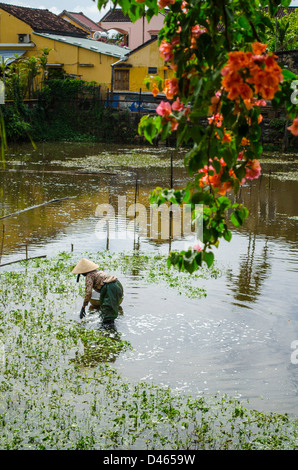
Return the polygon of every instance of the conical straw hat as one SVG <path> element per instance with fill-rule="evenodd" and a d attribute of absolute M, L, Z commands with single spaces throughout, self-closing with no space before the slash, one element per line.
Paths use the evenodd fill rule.
<path fill-rule="evenodd" d="M 100 266 L 87 259 L 83 258 L 82 258 L 75 267 L 72 271 L 73 274 L 81 274 L 90 272 L 98 268 Z"/>

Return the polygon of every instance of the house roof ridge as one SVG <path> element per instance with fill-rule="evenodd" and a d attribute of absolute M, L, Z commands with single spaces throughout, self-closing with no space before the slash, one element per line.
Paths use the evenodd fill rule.
<path fill-rule="evenodd" d="M 102 30 L 103 32 L 107 32 L 107 30 L 102 27 L 97 23 L 88 17 L 82 12 L 71 12 L 67 10 L 64 10 L 57 16 L 62 17 L 63 14 L 69 17 L 80 24 L 91 32 L 92 31 Z M 83 21 L 82 21 L 76 16 L 80 16 L 79 15 L 84 17 L 88 21 L 89 25 Z M 90 25 L 90 24 L 94 26 L 94 30 Z"/>
<path fill-rule="evenodd" d="M 130 51 L 129 55 L 130 55 L 136 52 L 144 47 L 145 47 L 151 43 L 153 43 L 153 42 L 158 40 L 158 37 L 153 37 L 146 41 L 142 44 L 138 46 L 134 49 Z"/>
<path fill-rule="evenodd" d="M 106 18 L 113 14 L 115 15 L 119 15 L 119 17 L 117 20 L 113 19 L 112 18 L 110 22 L 128 22 L 132 23 L 132 22 L 128 15 L 124 15 L 124 14 L 121 8 L 111 8 L 101 19 L 99 22 L 100 24 L 102 21 L 106 21 Z"/>
<path fill-rule="evenodd" d="M 35 8 L 9 4 L 0 2 L 0 8 L 10 14 L 27 24 L 35 31 L 40 31 L 58 33 L 80 37 L 84 37 L 88 34 L 80 28 L 73 25 L 47 9 Z"/>

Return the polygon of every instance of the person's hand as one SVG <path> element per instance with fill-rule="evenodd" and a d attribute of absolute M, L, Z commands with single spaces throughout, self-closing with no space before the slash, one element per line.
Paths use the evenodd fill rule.
<path fill-rule="evenodd" d="M 85 308 L 86 307 L 82 307 L 80 313 L 80 319 L 81 319 L 86 315 Z"/>

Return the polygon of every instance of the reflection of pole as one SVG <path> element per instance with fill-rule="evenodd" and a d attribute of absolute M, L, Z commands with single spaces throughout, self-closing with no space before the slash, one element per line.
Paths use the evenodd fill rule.
<path fill-rule="evenodd" d="M 3 252 L 4 240 L 5 227 L 3 223 L 2 239 L 1 247 L 0 258 L 0 265 L 1 263 L 2 256 Z"/>
<path fill-rule="evenodd" d="M 140 115 L 141 103 L 142 95 L 141 97 L 142 91 L 140 87 L 139 95 L 139 99 L 138 112 Z"/>
<path fill-rule="evenodd" d="M 138 184 L 138 171 L 136 174 L 135 187 L 135 191 L 134 208 L 134 251 L 136 248 L 136 206 L 137 202 Z"/>
<path fill-rule="evenodd" d="M 107 237 L 106 246 L 106 250 L 109 250 L 109 222 L 107 219 Z"/>
<path fill-rule="evenodd" d="M 170 205 L 169 220 L 169 252 L 171 252 L 172 230 L 173 220 L 172 221 L 173 217 L 172 207 Z M 170 189 L 173 189 L 173 154 L 171 151 L 170 168 Z"/>

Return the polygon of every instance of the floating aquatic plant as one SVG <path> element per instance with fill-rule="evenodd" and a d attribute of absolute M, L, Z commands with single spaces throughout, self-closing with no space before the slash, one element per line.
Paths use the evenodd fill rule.
<path fill-rule="evenodd" d="M 80 295 L 80 288 L 71 272 L 71 267 L 75 261 L 72 254 L 62 253 L 54 259 L 38 259 L 25 262 L 15 271 L 0 271 L 0 344 L 2 348 L 0 370 L 0 449 L 13 449 L 63 450 L 70 449 L 184 449 L 297 449 L 297 422 L 291 420 L 287 415 L 267 414 L 246 408 L 240 401 L 227 397 L 191 397 L 148 383 L 127 383 L 113 366 L 113 361 L 124 351 L 133 346 L 122 340 L 119 333 L 88 329 L 75 317 L 70 318 L 76 300 Z M 151 255 L 136 262 L 134 254 L 119 255 L 123 271 L 142 267 L 146 264 L 150 268 L 159 261 Z M 97 259 L 105 260 L 105 266 L 113 267 L 117 259 L 113 256 L 93 254 Z M 157 273 L 155 279 L 158 283 L 160 278 Z"/>

